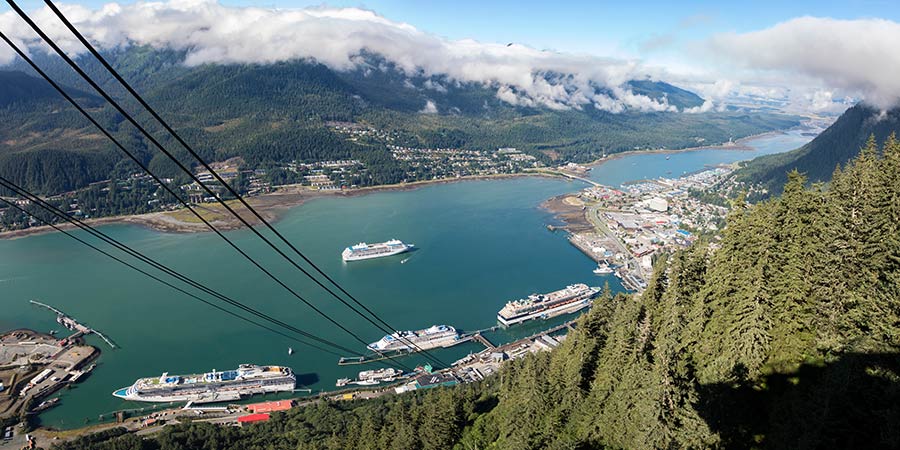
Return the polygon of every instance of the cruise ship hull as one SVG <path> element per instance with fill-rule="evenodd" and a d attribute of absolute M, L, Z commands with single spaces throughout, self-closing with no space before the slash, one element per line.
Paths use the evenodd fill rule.
<path fill-rule="evenodd" d="M 221 372 L 214 371 L 202 374 L 182 375 L 170 375 L 166 373 L 159 377 L 145 378 L 140 379 L 130 386 L 118 390 L 112 393 L 113 396 L 127 400 L 145 402 L 184 402 L 207 403 L 235 401 L 247 396 L 269 393 L 293 391 L 296 385 L 296 378 L 290 368 L 277 366 L 262 366 L 243 364 L 238 369 Z"/>
<path fill-rule="evenodd" d="M 437 348 L 444 348 L 456 345 L 459 338 L 458 334 L 450 336 L 424 341 L 412 341 L 415 343 L 415 347 L 411 347 L 401 340 L 395 345 L 382 348 L 378 348 L 371 345 L 369 347 L 370 350 L 381 352 L 401 352 L 427 350 Z"/>
<path fill-rule="evenodd" d="M 441 325 L 435 325 L 425 330 L 399 332 L 386 336 L 378 341 L 368 345 L 368 349 L 372 351 L 381 353 L 388 352 L 414 352 L 427 349 L 450 347 L 457 344 L 460 338 L 457 330 L 451 326 Z"/>
<path fill-rule="evenodd" d="M 498 314 L 497 319 L 500 324 L 504 326 L 509 326 L 525 322 L 530 320 L 541 319 L 547 319 L 576 312 L 590 306 L 593 302 L 593 298 L 587 298 L 568 303 L 562 304 L 548 309 L 510 318 L 506 318 Z"/>
<path fill-rule="evenodd" d="M 128 393 L 130 387 L 123 388 L 116 391 L 111 395 L 130 401 L 167 403 L 174 402 L 213 403 L 219 402 L 236 401 L 249 396 L 268 393 L 283 392 L 290 392 L 294 390 L 296 386 L 294 382 L 286 382 L 283 384 L 268 386 L 260 386 L 256 388 L 245 388 L 232 391 L 220 390 L 197 392 L 162 394 Z"/>
<path fill-rule="evenodd" d="M 387 252 L 375 254 L 363 255 L 355 255 L 348 252 L 342 254 L 343 261 L 348 262 L 364 260 L 373 259 L 392 256 L 410 251 L 409 250 L 414 246 L 410 245 L 405 245 L 405 246 L 397 248 Z"/>

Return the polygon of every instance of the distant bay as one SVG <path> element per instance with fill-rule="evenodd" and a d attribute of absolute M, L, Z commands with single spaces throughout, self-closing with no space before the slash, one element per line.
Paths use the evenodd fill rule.
<path fill-rule="evenodd" d="M 494 326 L 496 313 L 506 301 L 578 282 L 600 285 L 608 281 L 614 290 L 622 290 L 615 277 L 592 275 L 593 262 L 567 243 L 565 234 L 548 232 L 545 225 L 555 219 L 537 206 L 548 198 L 582 188 L 584 184 L 548 178 L 526 177 L 430 185 L 408 191 L 380 192 L 349 198 L 319 198 L 289 210 L 276 226 L 333 277 L 398 329 L 416 329 L 444 322 L 466 331 Z M 336 377 L 353 376 L 362 367 L 337 367 L 335 355 L 324 354 L 242 322 L 159 285 L 83 247 L 63 235 L 56 233 L 0 242 L 0 329 L 31 328 L 42 332 L 58 328 L 51 314 L 27 304 L 33 298 L 57 307 L 111 336 L 122 348 L 113 351 L 92 337 L 88 341 L 104 350 L 96 370 L 86 381 L 62 393 L 62 404 L 40 416 L 43 424 L 64 429 L 96 422 L 99 414 L 144 406 L 113 398 L 110 393 L 142 376 L 229 369 L 241 363 L 280 364 L 292 366 L 304 384 L 315 391 L 333 388 Z M 273 316 L 361 351 L 363 345 L 336 332 L 333 327 L 257 272 L 212 234 L 162 234 L 134 226 L 108 225 L 103 230 L 175 268 Z M 744 143 L 755 150 L 702 150 L 674 153 L 633 154 L 595 166 L 589 177 L 601 183 L 615 185 L 634 180 L 679 175 L 713 165 L 790 150 L 811 139 L 793 132 L 764 136 Z M 372 342 L 383 334 L 336 302 L 263 249 L 246 229 L 228 233 L 241 245 L 273 267 L 323 309 Z M 376 242 L 393 238 L 416 244 L 419 250 L 407 255 L 350 264 L 340 262 L 341 248 L 360 241 Z M 549 324 L 535 323 L 487 335 L 496 343 L 533 333 Z M 436 353 L 448 363 L 481 347 L 471 343 Z M 408 357 L 409 366 L 424 362 L 420 356 Z"/>

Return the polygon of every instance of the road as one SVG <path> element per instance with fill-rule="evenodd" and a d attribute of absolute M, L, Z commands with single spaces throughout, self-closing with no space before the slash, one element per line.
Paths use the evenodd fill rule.
<path fill-rule="evenodd" d="M 612 241 L 616 243 L 617 247 L 616 251 L 628 256 L 626 263 L 626 268 L 633 268 L 631 271 L 638 277 L 642 279 L 646 279 L 645 275 L 642 271 L 640 261 L 629 251 L 627 247 L 606 225 L 599 217 L 600 211 L 599 207 L 594 205 L 587 208 L 586 215 L 588 220 L 597 232 L 601 233 Z"/>

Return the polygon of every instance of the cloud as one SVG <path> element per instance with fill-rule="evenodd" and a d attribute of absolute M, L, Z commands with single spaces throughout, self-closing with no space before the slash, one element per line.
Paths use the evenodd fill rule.
<path fill-rule="evenodd" d="M 425 114 L 437 114 L 438 110 L 435 103 L 431 100 L 427 100 L 425 105 L 422 110 L 419 111 L 420 113 Z"/>
<path fill-rule="evenodd" d="M 437 76 L 454 83 L 479 83 L 496 90 L 497 98 L 516 105 L 538 105 L 556 109 L 581 108 L 587 105 L 614 112 L 630 109 L 657 111 L 675 110 L 665 102 L 635 94 L 624 86 L 628 80 L 647 77 L 652 71 L 635 61 L 566 54 L 523 46 L 479 42 L 472 40 L 448 40 L 422 31 L 409 24 L 393 21 L 366 9 L 322 7 L 284 10 L 227 7 L 210 0 L 171 0 L 167 2 L 141 2 L 125 5 L 112 3 L 95 10 L 75 5 L 59 5 L 72 22 L 91 40 L 105 49 L 135 44 L 186 50 L 185 64 L 270 63 L 301 58 L 313 59 L 339 71 L 359 68 L 365 54 L 378 54 L 409 76 Z M 46 7 L 32 13 L 32 17 L 67 51 L 78 53 L 85 52 Z M 0 14 L 0 28 L 36 48 L 47 49 L 17 16 L 10 11 Z M 442 85 L 425 85 L 427 89 L 441 90 Z M 615 95 L 597 94 L 606 91 Z"/>
<path fill-rule="evenodd" d="M 800 82 L 806 81 L 818 85 L 797 96 L 800 101 L 804 101 L 812 108 L 827 110 L 844 105 L 847 97 L 859 97 L 878 107 L 886 108 L 900 104 L 900 54 L 897 50 L 897 44 L 900 40 L 900 23 L 879 19 L 841 20 L 828 18 L 802 17 L 778 24 L 770 28 L 754 32 L 721 34 L 712 38 L 708 46 L 720 58 L 737 63 L 748 69 L 773 72 Z"/>
<path fill-rule="evenodd" d="M 736 90 L 737 84 L 732 80 L 718 80 L 713 83 L 698 83 L 690 88 L 699 95 L 705 99 L 702 105 L 685 109 L 684 112 L 693 114 L 714 111 L 724 111 L 726 106 L 726 100 L 729 99 Z"/>

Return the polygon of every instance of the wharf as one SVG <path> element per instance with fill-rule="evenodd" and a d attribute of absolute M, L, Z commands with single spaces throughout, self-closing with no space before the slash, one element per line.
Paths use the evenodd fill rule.
<path fill-rule="evenodd" d="M 493 350 L 497 347 L 493 344 L 486 338 L 482 335 L 482 334 L 478 333 L 472 336 L 472 338 L 480 343 L 485 346 L 488 350 Z"/>
<path fill-rule="evenodd" d="M 525 338 L 494 348 L 493 350 L 500 351 L 505 351 L 519 346 L 524 342 L 530 341 L 541 338 L 541 337 L 555 333 L 565 329 L 573 330 L 575 326 L 576 320 L 571 320 L 553 327 L 539 332 Z"/>
<path fill-rule="evenodd" d="M 497 352 L 508 352 L 511 360 L 525 354 L 516 350 L 533 343 L 533 352 L 546 347 L 537 345 L 533 341 L 566 329 L 573 331 L 576 321 L 572 320 L 526 337 L 491 349 L 487 349 L 466 358 L 468 362 L 434 372 L 451 374 L 462 382 L 476 381 L 491 373 L 486 367 L 494 362 L 483 363 L 479 360 L 489 359 Z M 227 413 L 219 410 L 204 411 L 203 417 L 196 417 L 200 411 L 194 411 L 193 404 L 190 408 L 174 407 L 177 403 L 151 405 L 135 409 L 115 411 L 101 415 L 100 420 L 112 417 L 126 418 L 130 415 L 151 413 L 151 417 L 158 417 L 176 420 L 187 417 L 194 421 L 201 421 L 219 424 L 235 424 L 239 417 L 246 414 L 245 405 L 227 405 Z M 393 383 L 369 387 L 358 387 L 321 392 L 308 396 L 295 398 L 295 407 L 303 407 L 317 404 L 327 399 L 333 401 L 343 401 L 357 399 L 372 399 L 396 393 L 398 389 L 410 383 L 408 377 Z M 117 426 L 123 426 L 139 434 L 158 432 L 162 427 L 143 428 L 142 423 L 148 417 L 134 417 Z M 558 342 L 562 340 L 558 337 L 544 342 Z M 466 334 L 472 340 L 477 332 Z M 493 327 L 486 330 L 495 330 L 499 327 Z M 495 364 L 497 368 L 502 361 Z M 468 374 L 479 374 L 474 376 Z"/>
<path fill-rule="evenodd" d="M 31 412 L 27 409 L 33 405 L 38 405 L 41 400 L 50 396 L 60 389 L 83 379 L 86 374 L 92 371 L 94 366 L 84 368 L 99 355 L 99 350 L 90 346 L 80 345 L 69 340 L 60 341 L 49 335 L 28 330 L 15 330 L 0 335 L 0 381 L 7 387 L 0 395 L 0 419 Z M 50 400 L 55 403 L 59 400 Z"/>
<path fill-rule="evenodd" d="M 377 353 L 373 352 L 358 356 L 342 357 L 338 360 L 338 365 L 342 366 L 349 365 L 359 365 L 382 361 L 419 352 L 414 350 L 400 350 L 402 351 L 384 352 Z M 481 335 L 486 332 L 495 331 L 499 329 L 499 325 L 487 328 L 460 334 L 459 338 L 451 344 L 440 348 L 447 348 L 475 340 L 490 349 L 496 347 Z"/>
<path fill-rule="evenodd" d="M 75 333 L 68 338 L 69 341 L 76 339 L 84 335 L 91 334 L 95 334 L 108 344 L 111 348 L 115 349 L 116 347 L 112 341 L 100 332 L 85 325 L 79 323 L 75 319 L 56 308 L 47 304 L 34 300 L 30 300 L 31 304 L 45 308 L 57 314 L 57 322 L 70 331 L 75 331 Z"/>

